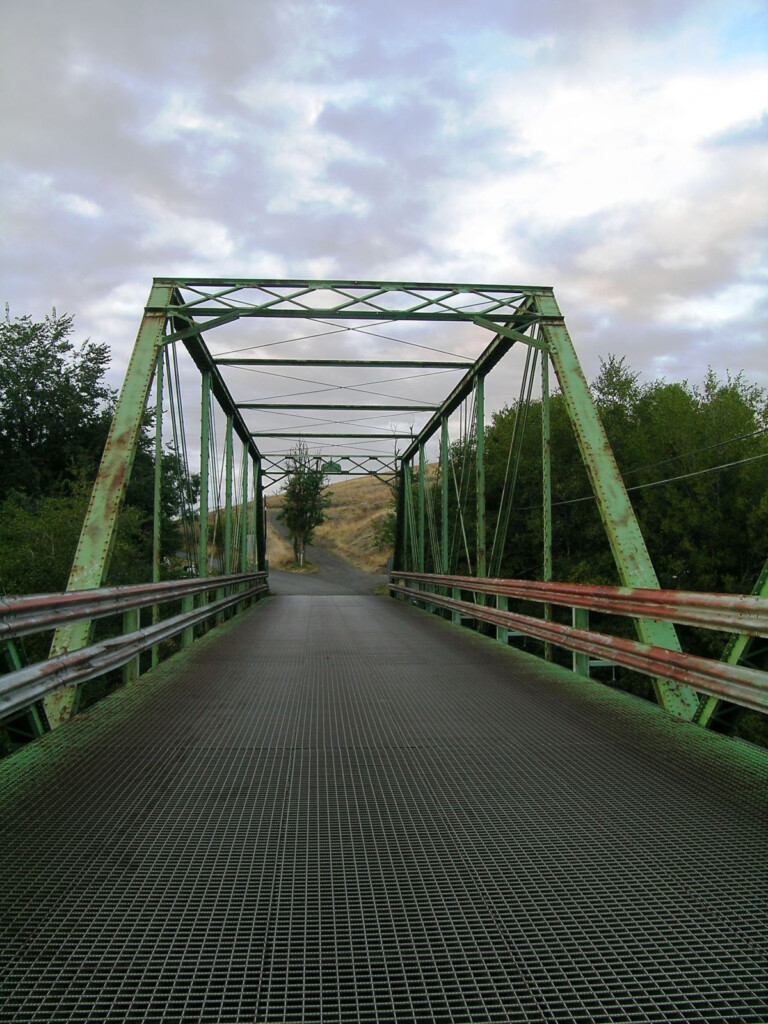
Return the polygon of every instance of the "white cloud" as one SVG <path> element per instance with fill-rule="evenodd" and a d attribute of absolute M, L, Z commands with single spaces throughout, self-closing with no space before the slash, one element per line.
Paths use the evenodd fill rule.
<path fill-rule="evenodd" d="M 765 299 L 766 291 L 765 285 L 738 283 L 726 287 L 710 295 L 688 298 L 672 295 L 663 295 L 653 318 L 660 324 L 704 330 L 718 329 L 755 314 L 758 306 Z"/>
<path fill-rule="evenodd" d="M 103 213 L 102 208 L 96 203 L 80 195 L 72 193 L 63 193 L 58 198 L 59 203 L 68 211 L 82 217 L 90 219 L 100 217 Z"/>
<path fill-rule="evenodd" d="M 235 252 L 235 243 L 228 227 L 214 220 L 175 212 L 156 199 L 142 198 L 137 203 L 144 226 L 141 241 L 142 249 L 158 253 L 177 253 L 181 250 L 204 261 L 209 265 L 215 265 L 229 259 Z"/>

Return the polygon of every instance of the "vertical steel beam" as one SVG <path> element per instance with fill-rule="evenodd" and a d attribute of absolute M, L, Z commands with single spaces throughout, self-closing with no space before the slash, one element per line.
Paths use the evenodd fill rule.
<path fill-rule="evenodd" d="M 198 571 L 200 577 L 205 578 L 208 574 L 208 525 L 209 507 L 210 413 L 211 373 L 203 369 L 202 374 L 201 405 L 200 504 Z"/>
<path fill-rule="evenodd" d="M 496 626 L 496 637 L 497 641 L 507 646 L 508 642 L 509 630 L 505 627 L 501 626 Z M 496 595 L 496 606 L 499 611 L 508 611 L 508 597 L 504 595 Z"/>
<path fill-rule="evenodd" d="M 253 550 L 251 554 L 251 566 L 259 567 L 259 542 L 258 542 L 259 530 L 259 465 L 255 458 L 251 462 L 251 470 L 253 474 L 253 500 L 251 512 L 251 535 L 253 538 Z"/>
<path fill-rule="evenodd" d="M 486 551 L 486 513 L 484 439 L 484 379 L 483 375 L 478 375 L 476 381 L 476 514 L 477 518 L 476 535 L 477 577 L 483 577 L 487 574 Z"/>
<path fill-rule="evenodd" d="M 116 534 L 118 515 L 123 503 L 142 425 L 144 411 L 167 319 L 166 309 L 172 298 L 173 284 L 154 283 L 152 287 L 123 383 L 79 539 L 67 587 L 71 591 L 95 588 L 102 584 L 108 570 Z M 55 728 L 67 721 L 75 709 L 78 687 L 64 687 L 45 697 L 44 706 L 50 726 Z M 55 632 L 50 653 L 52 657 L 86 646 L 90 632 L 90 623 L 86 621 L 62 627 Z"/>
<path fill-rule="evenodd" d="M 543 533 L 543 581 L 551 581 L 553 577 L 552 552 L 552 503 L 551 480 L 551 420 L 550 407 L 549 356 L 548 352 L 543 352 L 541 365 L 542 413 L 541 432 L 542 454 L 542 475 L 543 497 L 542 511 Z M 553 661 L 553 646 L 547 642 L 544 646 L 544 655 L 546 660 Z M 544 604 L 544 621 L 552 621 L 552 608 L 550 604 Z"/>
<path fill-rule="evenodd" d="M 449 450 L 448 417 L 443 415 L 441 425 L 441 550 L 442 560 L 441 571 L 444 575 L 449 573 L 449 530 L 448 526 L 449 470 Z"/>
<path fill-rule="evenodd" d="M 224 534 L 224 573 L 228 575 L 232 572 L 232 505 L 233 483 L 233 415 L 227 415 L 226 422 L 225 478 L 225 511 Z"/>
<path fill-rule="evenodd" d="M 590 658 L 588 654 L 574 651 L 572 654 L 572 665 L 573 671 L 582 675 L 590 676 Z M 574 607 L 572 610 L 572 624 L 574 628 L 585 630 L 589 630 L 589 609 Z"/>
<path fill-rule="evenodd" d="M 155 376 L 155 401 L 154 490 L 153 513 L 153 582 L 160 582 L 161 572 L 162 481 L 163 427 L 164 352 L 161 348 L 158 353 Z M 156 667 L 159 662 L 159 646 L 154 646 L 151 651 L 151 666 Z M 152 623 L 157 624 L 160 620 L 160 606 L 155 604 L 152 608 Z"/>
<path fill-rule="evenodd" d="M 259 571 L 265 571 L 267 567 L 266 534 L 266 520 L 264 500 L 262 465 L 260 459 L 258 465 L 257 480 L 255 497 L 257 521 L 256 526 L 257 567 Z"/>
<path fill-rule="evenodd" d="M 412 542 L 411 533 L 412 475 L 410 461 L 404 461 L 402 465 L 403 483 L 403 507 L 404 511 L 403 534 L 403 558 L 402 569 L 407 570 L 413 570 L 411 555 Z"/>
<path fill-rule="evenodd" d="M 187 627 L 182 631 L 181 638 L 181 646 L 185 647 L 191 644 L 194 639 L 194 627 Z M 194 610 L 194 606 L 195 600 L 194 595 L 187 595 L 183 597 L 181 602 L 182 612 L 190 612 Z"/>
<path fill-rule="evenodd" d="M 564 323 L 541 325 L 541 331 L 550 353 L 581 453 L 598 505 L 622 584 L 626 586 L 658 588 L 659 584 L 642 534 L 569 334 Z M 669 712 L 682 719 L 691 720 L 699 707 L 698 694 L 690 687 L 657 678 L 654 683 L 657 699 Z M 680 646 L 673 623 L 639 618 L 636 622 L 640 639 L 644 642 L 679 652 Z M 536 311 L 548 317 L 561 317 L 554 295 L 536 295 L 534 299 Z"/>
<path fill-rule="evenodd" d="M 419 447 L 418 492 L 418 572 L 425 572 L 426 538 L 425 499 L 426 477 L 426 465 L 424 445 L 422 443 Z"/>
<path fill-rule="evenodd" d="M 241 528 L 240 567 L 240 571 L 244 573 L 247 569 L 247 529 L 248 517 L 247 513 L 248 509 L 248 467 L 249 455 L 247 446 L 243 444 L 242 459 L 242 472 L 241 495 L 242 503 Z"/>
<path fill-rule="evenodd" d="M 402 461 L 398 468 L 396 499 L 395 535 L 393 555 L 393 569 L 402 571 L 405 567 L 404 556 L 407 532 L 406 525 L 406 513 L 405 496 L 406 482 L 405 465 Z"/>
<path fill-rule="evenodd" d="M 123 614 L 123 635 L 139 631 L 140 625 L 140 608 L 126 610 Z M 122 666 L 122 680 L 124 685 L 128 685 L 135 681 L 139 676 L 140 672 L 140 658 L 137 656 Z"/>

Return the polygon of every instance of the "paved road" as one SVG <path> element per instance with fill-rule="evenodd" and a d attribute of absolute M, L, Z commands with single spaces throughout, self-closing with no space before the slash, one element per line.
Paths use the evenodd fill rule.
<path fill-rule="evenodd" d="M 307 548 L 306 558 L 321 570 L 316 574 L 307 574 L 270 570 L 270 588 L 276 595 L 307 595 L 320 596 L 369 595 L 374 593 L 376 587 L 386 582 L 386 576 L 367 573 L 359 570 L 333 553 L 317 545 Z M 288 536 L 284 525 L 276 519 L 273 512 L 271 519 L 276 530 L 284 536 Z"/>

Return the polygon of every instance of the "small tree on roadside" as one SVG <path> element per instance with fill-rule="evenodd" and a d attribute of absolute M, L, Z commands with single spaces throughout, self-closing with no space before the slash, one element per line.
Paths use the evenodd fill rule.
<path fill-rule="evenodd" d="M 306 546 L 311 543 L 315 528 L 326 520 L 325 509 L 330 505 L 330 498 L 323 494 L 326 478 L 321 466 L 320 457 L 310 455 L 305 444 L 299 442 L 288 457 L 289 468 L 287 482 L 284 489 L 283 509 L 277 517 L 286 524 L 293 542 L 294 556 L 297 563 L 303 567 Z"/>

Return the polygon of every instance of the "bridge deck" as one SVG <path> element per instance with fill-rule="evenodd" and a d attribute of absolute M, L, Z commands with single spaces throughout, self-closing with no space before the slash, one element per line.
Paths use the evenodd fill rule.
<path fill-rule="evenodd" d="M 765 928 L 768 759 L 763 752 L 678 724 L 632 700 L 381 597 L 274 597 L 58 732 L 0 765 L 2 1021 L 330 1022 L 411 1021 L 695 1022 L 768 1020 Z"/>

